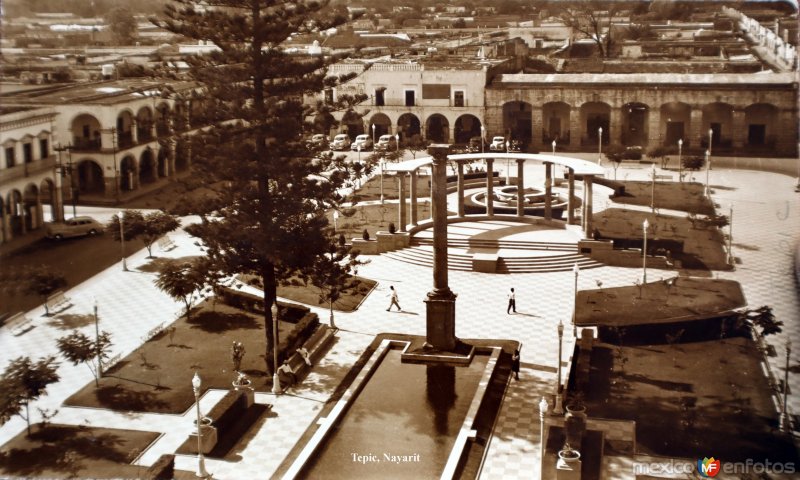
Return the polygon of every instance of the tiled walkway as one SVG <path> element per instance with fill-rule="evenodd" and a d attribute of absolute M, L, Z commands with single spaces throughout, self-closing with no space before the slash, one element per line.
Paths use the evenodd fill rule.
<path fill-rule="evenodd" d="M 560 320 L 568 325 L 572 315 L 573 272 L 508 275 L 496 275 L 451 271 L 449 275 L 452 290 L 457 293 L 457 336 L 465 338 L 511 338 L 523 342 L 521 381 L 510 383 L 482 473 L 484 479 L 538 478 L 538 401 L 554 391 L 557 350 L 557 325 Z M 300 385 L 284 396 L 258 392 L 256 401 L 274 405 L 264 421 L 236 446 L 228 459 L 209 459 L 206 465 L 215 478 L 269 478 L 300 437 L 356 359 L 379 332 L 424 334 L 425 295 L 433 283 L 430 269 L 378 256 L 358 270 L 360 275 L 377 280 L 379 285 L 356 312 L 335 314 L 339 332 L 334 344 Z M 790 254 L 800 231 L 800 217 L 793 179 L 773 174 L 729 170 L 712 170 L 711 184 L 728 186 L 713 193 L 724 214 L 731 200 L 734 205 L 734 254 L 741 260 L 735 271 L 718 274 L 742 282 L 750 306 L 771 305 L 786 325 L 785 332 L 769 340 L 778 347 L 779 357 L 771 359 L 774 372 L 782 377 L 783 339 L 790 337 L 800 346 L 799 307 Z M 67 292 L 75 305 L 64 313 L 90 315 L 96 297 L 99 308 L 101 329 L 112 332 L 116 350 L 124 354 L 136 349 L 145 333 L 162 322 L 171 322 L 182 308 L 153 286 L 154 274 L 122 271 L 118 264 Z M 63 362 L 59 371 L 62 378 L 35 406 L 60 411 L 53 421 L 137 429 L 166 433 L 138 461 L 149 466 L 160 454 L 173 452 L 193 427 L 191 411 L 181 415 L 128 414 L 60 406 L 63 400 L 93 379 L 85 366 L 74 367 Z M 49 323 L 41 307 L 29 312 L 37 327 L 19 338 L 0 330 L 0 366 L 21 355 L 39 356 L 56 353 L 55 339 L 66 332 Z M 640 274 L 639 269 L 604 267 L 579 272 L 579 289 L 631 285 Z M 199 253 L 194 241 L 181 231 L 171 235 L 179 248 L 159 255 L 177 257 Z M 23 420 L 15 418 L 0 428 L 0 444 L 25 429 Z M 395 285 L 404 312 L 386 312 L 389 285 Z M 645 179 L 650 172 L 647 168 L 621 167 L 618 178 Z M 513 286 L 517 292 L 517 315 L 506 315 L 506 292 Z M 596 186 L 594 201 L 596 212 L 608 205 L 608 189 Z M 178 455 L 177 468 L 194 471 L 196 458 Z M 206 412 L 222 392 L 209 391 L 200 402 Z M 143 250 L 132 256 L 128 263 L 132 269 L 146 262 Z M 571 328 L 566 329 L 563 361 L 572 349 Z M 652 278 L 674 276 L 674 272 L 651 270 Z M 800 400 L 795 394 L 789 398 L 793 411 L 800 411 Z M 793 392 L 800 388 L 797 374 L 789 377 Z M 530 182 L 538 181 L 533 169 L 525 175 Z M 312 306 L 326 320 L 327 311 Z M 81 329 L 94 333 L 91 322 Z M 191 388 L 191 377 L 187 372 L 186 389 Z"/>

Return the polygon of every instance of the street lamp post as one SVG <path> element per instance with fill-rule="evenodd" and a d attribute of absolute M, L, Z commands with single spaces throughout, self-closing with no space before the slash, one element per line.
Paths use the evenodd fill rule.
<path fill-rule="evenodd" d="M 654 198 L 655 188 L 656 172 L 655 167 L 655 163 L 652 164 L 652 169 L 651 173 L 652 177 L 651 192 L 651 213 L 655 214 L 655 202 Z"/>
<path fill-rule="evenodd" d="M 384 167 L 385 163 L 384 160 L 381 160 L 379 166 L 380 164 L 380 203 L 384 205 Z"/>
<path fill-rule="evenodd" d="M 602 164 L 601 163 L 602 157 L 602 138 L 603 128 L 599 126 L 598 131 L 598 165 Z"/>
<path fill-rule="evenodd" d="M 196 403 L 197 440 L 198 460 L 198 465 L 196 473 L 196 476 L 200 478 L 207 478 L 208 474 L 205 467 L 205 463 L 202 448 L 202 427 L 199 400 L 199 391 L 201 384 L 201 379 L 196 371 L 192 380 L 192 385 Z"/>
<path fill-rule="evenodd" d="M 790 432 L 790 423 L 787 408 L 788 378 L 790 357 L 791 353 L 791 340 L 787 338 L 786 345 L 786 358 L 783 388 L 783 398 L 782 411 L 780 417 L 780 426 L 782 432 Z"/>
<path fill-rule="evenodd" d="M 373 147 L 374 149 L 375 141 L 375 135 L 376 125 L 373 123 L 371 126 L 372 134 Z"/>
<path fill-rule="evenodd" d="M 706 150 L 705 154 L 706 168 L 705 196 L 710 197 L 709 182 L 710 159 L 710 150 Z"/>
<path fill-rule="evenodd" d="M 336 232 L 337 228 L 337 223 L 339 216 L 338 210 L 334 210 L 332 215 L 334 224 L 334 233 Z"/>
<path fill-rule="evenodd" d="M 485 137 L 485 128 L 482 124 L 480 128 L 481 132 L 481 152 L 482 154 L 485 153 L 484 151 Z"/>
<path fill-rule="evenodd" d="M 734 258 L 732 252 L 732 238 L 733 216 L 733 206 L 731 203 L 729 213 L 729 228 L 728 251 L 728 261 L 729 265 L 734 266 Z"/>
<path fill-rule="evenodd" d="M 124 225 L 124 212 L 119 210 L 118 215 L 120 227 L 120 235 L 122 266 L 123 271 L 127 272 L 128 270 L 126 262 L 125 248 Z"/>
<path fill-rule="evenodd" d="M 509 179 L 510 163 L 510 159 L 507 158 L 506 167 L 506 185 L 509 185 L 510 177 Z M 509 153 L 510 142 L 506 140 L 505 145 L 506 149 L 506 153 Z M 517 191 L 518 195 L 522 195 L 520 191 Z"/>
<path fill-rule="evenodd" d="M 278 326 L 278 313 L 277 302 L 273 301 L 271 309 L 273 328 L 273 382 L 272 393 L 277 395 L 281 393 L 280 381 L 278 371 L 278 344 L 277 340 Z"/>
<path fill-rule="evenodd" d="M 553 140 L 551 144 L 552 148 L 552 154 L 555 155 L 556 145 L 556 140 Z"/>
<path fill-rule="evenodd" d="M 682 182 L 682 159 L 681 161 L 682 150 L 683 140 L 679 139 L 677 143 L 678 143 L 678 150 L 679 158 L 678 156 L 679 170 L 679 182 Z"/>
<path fill-rule="evenodd" d="M 649 222 L 646 218 L 643 222 L 643 239 L 644 237 L 643 246 L 643 276 L 642 285 L 644 286 L 647 282 L 646 274 L 647 274 L 646 266 L 647 246 L 647 231 L 649 226 Z"/>
<path fill-rule="evenodd" d="M 539 404 L 540 428 L 540 440 L 541 458 L 543 458 L 545 453 L 545 416 L 547 413 L 549 405 L 546 399 L 543 396 Z M 543 480 L 543 474 L 544 473 L 540 472 L 540 480 Z"/>
<path fill-rule="evenodd" d="M 96 338 L 96 353 L 98 365 L 98 377 L 102 377 L 102 358 L 100 350 L 101 346 L 99 340 L 99 328 L 98 307 L 97 300 L 95 297 L 94 302 L 94 307 L 93 311 L 94 315 L 95 330 Z"/>
<path fill-rule="evenodd" d="M 560 318 L 557 328 L 558 336 L 558 348 L 557 371 L 557 385 L 555 399 L 554 413 L 558 415 L 563 414 L 562 401 L 562 389 L 561 385 L 562 371 L 562 347 L 564 327 L 563 323 Z"/>
<path fill-rule="evenodd" d="M 395 133 L 396 147 L 396 152 L 399 152 L 399 150 L 400 136 L 398 132 L 396 135 Z M 399 157 L 398 160 L 399 162 Z"/>
<path fill-rule="evenodd" d="M 580 269 L 578 263 L 576 262 L 573 267 L 574 279 L 573 311 L 572 321 L 573 329 L 573 336 L 577 338 L 577 328 L 575 324 L 575 320 L 577 307 L 577 296 L 578 280 Z"/>
<path fill-rule="evenodd" d="M 708 154 L 710 157 L 712 149 L 713 133 L 713 129 L 711 128 L 709 128 L 708 133 L 709 137 L 708 146 Z"/>

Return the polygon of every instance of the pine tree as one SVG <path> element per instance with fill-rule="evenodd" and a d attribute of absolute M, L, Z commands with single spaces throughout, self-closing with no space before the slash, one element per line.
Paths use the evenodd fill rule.
<path fill-rule="evenodd" d="M 353 74 L 329 78 L 326 67 L 339 58 L 327 55 L 310 56 L 293 53 L 281 45 L 293 34 L 313 34 L 344 23 L 347 15 L 343 7 L 333 11 L 326 1 L 295 2 L 278 0 L 213 0 L 200 4 L 192 0 L 176 0 L 166 6 L 163 20 L 153 20 L 165 29 L 192 39 L 209 41 L 218 47 L 216 51 L 190 59 L 192 76 L 204 89 L 207 118 L 215 123 L 215 127 L 197 137 L 192 147 L 194 168 L 197 176 L 216 186 L 217 202 L 204 201 L 194 213 L 203 214 L 202 205 L 217 205 L 214 220 L 186 228 L 188 232 L 201 238 L 208 250 L 226 273 L 248 273 L 260 277 L 264 288 L 263 303 L 265 322 L 267 372 L 273 374 L 273 346 L 279 343 L 273 336 L 271 306 L 276 297 L 276 284 L 297 272 L 308 270 L 327 245 L 325 209 L 337 206 L 340 200 L 336 192 L 344 177 L 335 171 L 325 179 L 319 175 L 329 166 L 331 159 L 304 141 L 302 134 L 312 128 L 314 113 L 348 109 L 363 100 L 364 96 L 340 96 L 335 104 L 304 105 L 302 96 L 315 94 L 352 78 Z"/>

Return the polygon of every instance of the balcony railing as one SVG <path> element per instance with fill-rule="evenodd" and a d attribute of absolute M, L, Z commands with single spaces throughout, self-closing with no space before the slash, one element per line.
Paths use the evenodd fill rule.
<path fill-rule="evenodd" d="M 20 164 L 7 169 L 0 170 L 0 183 L 4 183 L 23 178 L 29 177 L 54 168 L 56 164 L 56 155 L 52 155 L 43 159 L 37 160 L 27 164 Z"/>
<path fill-rule="evenodd" d="M 72 149 L 78 151 L 97 151 L 101 149 L 101 142 L 100 138 L 91 139 L 83 137 L 74 137 L 73 140 Z"/>

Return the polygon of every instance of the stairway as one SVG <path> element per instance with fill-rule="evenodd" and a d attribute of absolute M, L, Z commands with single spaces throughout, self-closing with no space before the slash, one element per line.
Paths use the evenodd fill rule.
<path fill-rule="evenodd" d="M 571 271 L 576 263 L 582 269 L 586 269 L 599 267 L 604 265 L 578 253 L 577 245 L 570 243 L 484 240 L 466 239 L 448 239 L 448 249 L 473 249 L 497 251 L 501 249 L 550 251 L 559 252 L 552 255 L 518 256 L 499 256 L 497 262 L 497 273 L 535 273 Z M 381 255 L 403 262 L 433 268 L 433 243 L 432 238 L 418 238 L 414 237 L 408 248 L 385 253 Z M 473 271 L 472 260 L 472 253 L 460 253 L 448 251 L 448 269 L 458 271 Z"/>

